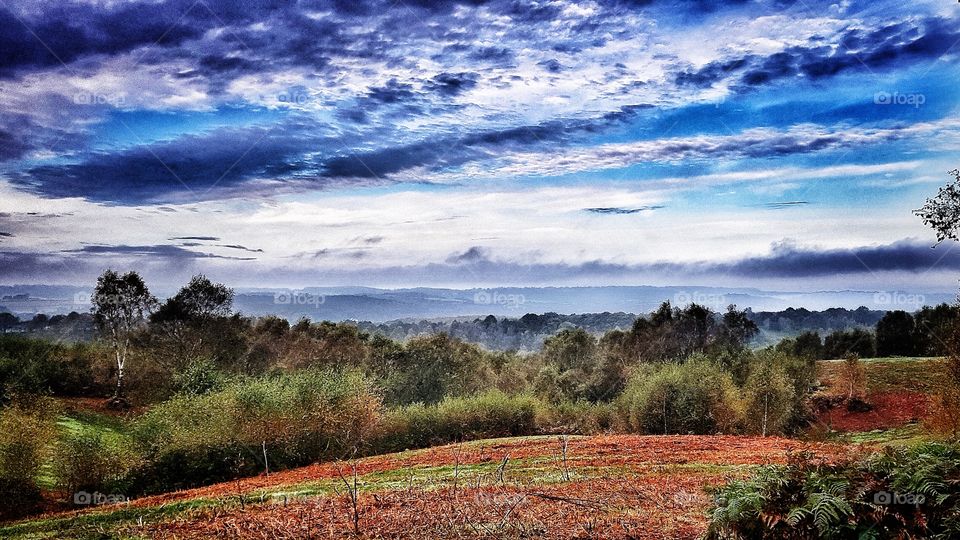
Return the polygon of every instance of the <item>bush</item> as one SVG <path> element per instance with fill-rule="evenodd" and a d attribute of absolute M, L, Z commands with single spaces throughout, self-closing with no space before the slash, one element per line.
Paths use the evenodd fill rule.
<path fill-rule="evenodd" d="M 35 511 L 42 501 L 42 495 L 36 482 L 40 469 L 46 458 L 56 432 L 54 420 L 55 410 L 53 403 L 45 399 L 38 399 L 29 404 L 16 402 L 5 408 L 0 410 L 0 498 L 3 502 L 0 506 L 0 519 L 10 519 L 20 517 Z"/>
<path fill-rule="evenodd" d="M 54 457 L 54 465 L 61 488 L 69 494 L 74 494 L 80 491 L 105 493 L 110 494 L 125 492 L 124 478 L 134 465 L 135 455 L 127 448 L 117 443 L 110 444 L 101 432 L 84 430 L 78 433 L 72 433 L 63 438 L 57 446 Z"/>
<path fill-rule="evenodd" d="M 189 362 L 186 367 L 174 376 L 174 383 L 176 391 L 187 394 L 200 395 L 214 391 L 221 390 L 226 384 L 226 377 L 217 367 L 215 363 L 207 359 L 199 359 Z"/>
<path fill-rule="evenodd" d="M 960 533 L 960 447 L 929 444 L 911 449 L 886 448 L 881 454 L 856 462 L 833 464 L 817 460 L 808 455 L 796 455 L 787 465 L 762 467 L 750 479 L 731 482 L 717 491 L 707 539 L 909 538 L 956 538 Z"/>
<path fill-rule="evenodd" d="M 136 472 L 136 482 L 138 490 L 149 491 L 188 487 L 277 468 L 297 466 L 324 459 L 338 458 L 367 447 L 381 413 L 381 402 L 368 380 L 358 374 L 311 370 L 283 376 L 241 380 L 219 391 L 201 395 L 181 395 L 159 405 L 144 415 L 135 425 L 134 437 L 147 459 L 146 468 Z M 268 463 L 262 460 L 266 451 Z"/>
<path fill-rule="evenodd" d="M 607 403 L 573 402 L 568 401 L 555 404 L 542 404 L 538 409 L 536 422 L 539 432 L 563 434 L 579 434 L 584 435 L 593 434 L 612 429 L 615 422 L 615 414 L 614 405 Z"/>
<path fill-rule="evenodd" d="M 490 391 L 473 397 L 447 398 L 435 405 L 414 404 L 393 410 L 386 415 L 378 443 L 376 447 L 378 451 L 386 452 L 425 447 L 457 441 L 484 438 L 527 435 L 537 432 L 536 416 L 540 403 L 533 397 L 524 395 L 509 396 L 499 391 Z"/>
<path fill-rule="evenodd" d="M 636 371 L 618 403 L 622 423 L 627 429 L 635 432 L 656 434 L 681 433 L 705 434 L 737 431 L 742 421 L 742 407 L 737 397 L 737 390 L 730 375 L 717 366 L 698 357 L 683 364 L 648 367 Z"/>

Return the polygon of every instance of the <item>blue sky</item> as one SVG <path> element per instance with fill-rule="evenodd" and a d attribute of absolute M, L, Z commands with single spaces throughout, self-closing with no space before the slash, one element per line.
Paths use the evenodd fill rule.
<path fill-rule="evenodd" d="M 104 267 L 137 269 L 162 286 L 176 284 L 201 271 L 235 286 L 369 285 L 466 287 L 508 285 L 696 284 L 796 289 L 954 290 L 960 268 L 960 252 L 952 242 L 934 247 L 934 236 L 912 213 L 958 168 L 960 5 L 942 1 L 903 2 L 568 0 L 346 1 L 79 0 L 43 3 L 0 2 L 0 283 L 90 283 Z"/>

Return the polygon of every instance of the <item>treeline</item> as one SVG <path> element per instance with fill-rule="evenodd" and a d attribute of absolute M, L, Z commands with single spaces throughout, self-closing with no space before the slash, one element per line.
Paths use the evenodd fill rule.
<path fill-rule="evenodd" d="M 949 354 L 953 330 L 960 317 L 960 308 L 945 303 L 934 307 L 926 306 L 913 314 L 901 310 L 885 312 L 871 330 L 863 328 L 835 331 L 823 337 L 817 332 L 804 332 L 796 337 L 782 340 L 777 346 L 778 350 L 800 357 L 818 359 L 839 359 L 853 352 L 861 357 L 918 356 L 944 356 Z"/>
<path fill-rule="evenodd" d="M 838 330 L 845 330 L 860 327 L 873 327 L 887 312 L 879 310 L 871 310 L 862 306 L 854 310 L 842 308 L 831 308 L 821 311 L 813 311 L 803 308 L 788 308 L 782 311 L 774 312 L 751 312 L 750 317 L 757 325 L 760 330 L 781 334 L 796 334 L 806 331 L 830 332 Z"/>
<path fill-rule="evenodd" d="M 402 341 L 418 336 L 445 333 L 457 339 L 478 344 L 490 350 L 538 351 L 547 338 L 562 330 L 580 328 L 594 335 L 601 335 L 613 329 L 629 329 L 638 316 L 623 312 L 612 313 L 598 313 L 565 315 L 554 313 L 535 314 L 529 313 L 517 318 L 496 317 L 492 315 L 471 320 L 434 321 L 428 320 L 414 321 L 393 321 L 382 323 L 363 321 L 357 324 L 363 331 Z"/>
<path fill-rule="evenodd" d="M 28 319 L 22 319 L 12 313 L 0 311 L 0 334 L 14 333 L 19 334 L 31 334 L 37 337 L 41 337 L 63 341 L 92 341 L 95 336 L 95 325 L 92 315 L 88 313 L 71 312 L 67 314 L 50 315 L 39 313 Z"/>

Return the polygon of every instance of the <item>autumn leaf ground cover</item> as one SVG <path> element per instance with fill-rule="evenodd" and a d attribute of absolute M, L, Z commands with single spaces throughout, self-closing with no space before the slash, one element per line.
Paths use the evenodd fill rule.
<path fill-rule="evenodd" d="M 758 464 L 782 463 L 790 452 L 809 451 L 829 457 L 844 452 L 840 445 L 771 438 L 724 436 L 605 436 L 560 438 L 552 436 L 486 440 L 309 467 L 77 512 L 54 514 L 0 529 L 0 538 L 317 538 L 340 537 L 392 538 L 526 537 L 565 538 L 695 538 L 704 530 L 710 497 L 706 489 L 747 473 Z M 356 493 L 356 513 L 350 493 Z"/>

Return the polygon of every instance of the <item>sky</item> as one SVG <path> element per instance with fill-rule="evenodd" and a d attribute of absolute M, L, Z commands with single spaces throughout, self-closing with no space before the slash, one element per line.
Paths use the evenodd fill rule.
<path fill-rule="evenodd" d="M 960 273 L 960 248 L 943 243 L 913 214 L 959 167 L 960 4 L 951 1 L 667 0 L 270 1 L 266 0 L 70 0 L 42 2 L 0 1 L 0 283 L 90 284 L 103 269 L 138 270 L 156 287 L 173 287 L 199 272 L 236 287 L 334 286 L 431 287 L 696 284 L 793 290 L 956 290 Z"/>

